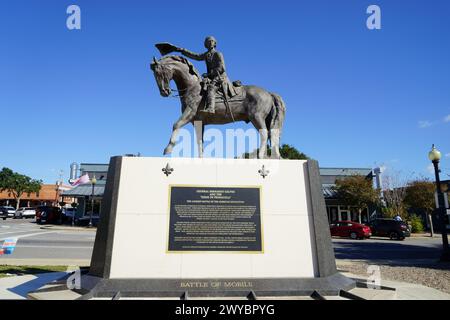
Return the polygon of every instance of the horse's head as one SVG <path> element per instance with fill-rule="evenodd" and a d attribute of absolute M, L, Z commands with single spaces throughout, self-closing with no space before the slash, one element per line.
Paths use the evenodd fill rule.
<path fill-rule="evenodd" d="M 181 56 L 174 55 L 170 56 L 166 56 L 158 60 L 154 57 L 150 67 L 153 72 L 161 94 L 164 98 L 171 94 L 170 83 L 171 80 L 175 80 L 179 89 L 189 87 L 193 84 L 198 83 L 201 81 L 200 75 L 191 62 Z"/>
<path fill-rule="evenodd" d="M 170 83 L 173 77 L 173 70 L 170 66 L 165 63 L 163 59 L 159 61 L 154 57 L 150 67 L 154 74 L 160 93 L 163 97 L 167 97 L 171 94 Z"/>

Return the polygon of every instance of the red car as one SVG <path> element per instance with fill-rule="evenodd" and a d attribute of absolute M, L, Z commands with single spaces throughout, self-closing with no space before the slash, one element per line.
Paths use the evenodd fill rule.
<path fill-rule="evenodd" d="M 371 230 L 368 226 L 351 221 L 339 221 L 330 225 L 331 236 L 348 237 L 352 239 L 362 239 L 369 238 L 372 234 Z"/>

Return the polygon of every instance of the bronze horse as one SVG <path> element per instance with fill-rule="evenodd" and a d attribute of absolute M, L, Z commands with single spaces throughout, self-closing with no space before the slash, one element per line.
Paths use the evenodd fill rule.
<path fill-rule="evenodd" d="M 243 91 L 239 95 L 228 101 L 228 108 L 225 101 L 216 103 L 216 109 L 214 114 L 200 112 L 203 104 L 202 78 L 190 61 L 181 56 L 169 55 L 158 60 L 154 57 L 151 65 L 160 93 L 164 97 L 171 96 L 170 81 L 174 79 L 180 96 L 182 108 L 182 115 L 174 124 L 169 143 L 165 149 L 164 154 L 170 154 L 175 144 L 179 129 L 188 123 L 201 122 L 202 126 L 195 126 L 196 130 L 199 156 L 203 157 L 203 133 L 205 125 L 214 124 L 224 124 L 237 121 L 251 122 L 260 134 L 260 146 L 258 154 L 259 159 L 266 158 L 266 147 L 269 140 L 271 147 L 271 157 L 280 159 L 279 144 L 286 109 L 284 102 L 280 96 L 255 86 L 244 86 L 237 88 Z"/>

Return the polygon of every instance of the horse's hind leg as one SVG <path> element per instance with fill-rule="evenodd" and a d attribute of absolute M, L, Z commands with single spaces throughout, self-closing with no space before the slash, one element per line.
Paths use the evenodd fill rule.
<path fill-rule="evenodd" d="M 271 117 L 267 117 L 265 122 L 268 129 L 268 134 L 269 132 L 268 138 L 270 145 L 271 152 L 270 157 L 271 158 L 276 159 L 280 159 L 281 157 L 279 148 L 280 142 L 280 130 L 276 128 L 272 128 L 272 119 Z"/>
<path fill-rule="evenodd" d="M 258 158 L 261 159 L 266 158 L 267 149 L 268 133 L 267 127 L 264 119 L 260 115 L 256 115 L 251 121 L 255 128 L 259 131 L 261 140 L 260 146 L 258 154 Z"/>
<path fill-rule="evenodd" d="M 275 129 L 270 129 L 270 133 L 271 153 L 271 157 L 276 159 L 280 159 L 281 157 L 279 147 L 280 149 L 280 129 L 274 128 Z"/>

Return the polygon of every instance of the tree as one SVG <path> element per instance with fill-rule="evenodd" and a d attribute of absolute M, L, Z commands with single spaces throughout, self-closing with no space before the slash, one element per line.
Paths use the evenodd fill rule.
<path fill-rule="evenodd" d="M 338 198 L 345 204 L 351 206 L 356 207 L 360 217 L 362 211 L 366 208 L 371 205 L 375 205 L 379 203 L 379 190 L 374 188 L 371 180 L 362 175 L 352 175 L 352 176 L 341 179 L 336 180 L 336 184 L 334 188 Z"/>
<path fill-rule="evenodd" d="M 283 144 L 280 148 L 280 154 L 283 159 L 300 160 L 308 160 L 310 159 L 307 155 L 302 152 L 301 152 L 294 147 L 289 145 L 290 144 Z M 259 151 L 259 148 L 250 153 L 246 152 L 240 157 L 246 159 L 252 158 L 252 159 L 256 158 Z M 271 150 L 268 146 L 267 150 L 267 154 L 270 158 L 271 152 Z"/>
<path fill-rule="evenodd" d="M 285 159 L 295 159 L 306 160 L 310 159 L 307 155 L 302 152 L 298 151 L 295 147 L 291 146 L 288 144 L 283 144 L 280 149 L 280 153 L 282 158 Z"/>
<path fill-rule="evenodd" d="M 415 208 L 424 210 L 426 213 L 430 223 L 431 235 L 433 236 L 434 231 L 433 228 L 431 215 L 435 208 L 435 185 L 430 181 L 426 179 L 418 179 L 408 183 L 406 189 L 405 204 L 410 208 Z"/>
<path fill-rule="evenodd" d="M 20 174 L 15 172 L 8 168 L 3 168 L 0 172 L 0 192 L 6 191 L 10 197 L 12 196 L 16 201 L 16 209 L 20 208 L 19 207 L 20 201 L 24 193 L 28 194 L 28 197 L 32 193 L 37 193 L 41 190 L 42 181 L 33 179 L 25 175 Z"/>
<path fill-rule="evenodd" d="M 400 172 L 392 172 L 391 174 L 387 174 L 383 176 L 382 188 L 383 188 L 383 197 L 385 201 L 385 206 L 384 212 L 388 217 L 392 217 L 399 216 L 405 218 L 407 212 L 405 202 L 404 200 L 406 195 L 406 179 L 402 179 Z"/>

